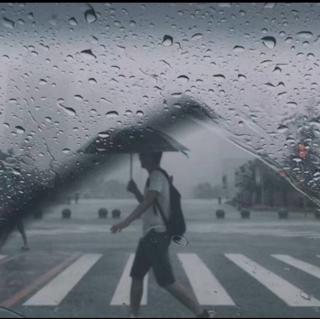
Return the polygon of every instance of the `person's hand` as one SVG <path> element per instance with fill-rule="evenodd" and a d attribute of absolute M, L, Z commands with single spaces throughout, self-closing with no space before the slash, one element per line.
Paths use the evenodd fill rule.
<path fill-rule="evenodd" d="M 127 222 L 125 221 L 123 221 L 119 223 L 114 225 L 111 227 L 111 231 L 113 234 L 121 232 L 121 231 L 129 226 Z"/>
<path fill-rule="evenodd" d="M 127 191 L 131 193 L 135 194 L 139 192 L 139 190 L 135 182 L 133 182 L 135 181 L 131 179 L 128 183 L 127 187 Z"/>

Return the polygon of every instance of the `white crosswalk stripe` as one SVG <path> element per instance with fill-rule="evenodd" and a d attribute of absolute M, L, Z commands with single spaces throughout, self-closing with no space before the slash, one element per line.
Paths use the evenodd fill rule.
<path fill-rule="evenodd" d="M 77 260 L 39 291 L 23 305 L 27 306 L 58 306 L 61 302 L 74 287 L 96 263 L 100 259 L 102 255 L 100 254 L 85 254 Z"/>
<path fill-rule="evenodd" d="M 119 283 L 113 297 L 110 305 L 112 306 L 129 305 L 130 303 L 130 293 L 131 281 L 130 274 L 131 268 L 133 264 L 135 256 L 135 254 L 131 254 L 128 260 L 126 265 Z M 147 305 L 148 283 L 148 276 L 147 274 L 144 280 L 144 289 L 141 305 L 144 305 L 143 306 Z"/>
<path fill-rule="evenodd" d="M 320 279 L 320 268 L 316 266 L 310 264 L 295 258 L 287 255 L 282 255 L 278 254 L 276 255 L 271 255 L 275 258 L 283 262 L 301 270 L 315 277 Z"/>
<path fill-rule="evenodd" d="M 235 304 L 233 301 L 216 278 L 210 271 L 198 256 L 194 254 L 179 254 L 178 256 L 187 275 L 194 292 L 198 301 L 202 305 L 215 305 L 234 306 Z"/>
<path fill-rule="evenodd" d="M 226 257 L 253 277 L 272 292 L 282 300 L 288 305 L 294 307 L 320 307 L 320 301 L 302 291 L 302 290 L 293 285 L 279 276 L 266 269 L 250 259 L 243 255 L 239 254 L 225 254 Z M 308 295 L 308 298 L 304 297 Z"/>

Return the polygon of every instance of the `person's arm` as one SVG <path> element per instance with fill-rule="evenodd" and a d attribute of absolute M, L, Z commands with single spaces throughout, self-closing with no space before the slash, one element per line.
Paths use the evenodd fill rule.
<path fill-rule="evenodd" d="M 127 187 L 127 190 L 133 194 L 136 198 L 139 203 L 142 203 L 144 199 L 144 197 L 141 193 L 136 184 L 133 180 L 130 180 Z"/>
<path fill-rule="evenodd" d="M 153 205 L 159 193 L 156 191 L 148 191 L 145 197 L 142 201 L 132 213 L 123 221 L 111 227 L 111 232 L 113 233 L 117 233 L 128 227 L 131 223 L 142 216 L 147 210 L 147 209 Z"/>

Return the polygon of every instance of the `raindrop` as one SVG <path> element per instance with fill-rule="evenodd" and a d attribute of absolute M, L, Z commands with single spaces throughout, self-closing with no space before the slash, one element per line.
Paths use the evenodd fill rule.
<path fill-rule="evenodd" d="M 98 137 L 102 138 L 106 138 L 110 137 L 110 134 L 109 134 L 105 132 L 102 132 L 98 134 Z"/>
<path fill-rule="evenodd" d="M 270 36 L 265 36 L 267 37 L 263 37 L 262 40 L 264 45 L 270 49 L 273 49 L 275 47 L 276 43 L 276 39 L 274 37 Z"/>
<path fill-rule="evenodd" d="M 47 83 L 48 82 L 44 79 L 40 79 L 39 84 L 42 85 L 46 85 Z"/>
<path fill-rule="evenodd" d="M 305 39 L 309 39 L 313 37 L 313 33 L 309 31 L 301 31 L 295 34 L 300 37 Z"/>
<path fill-rule="evenodd" d="M 291 102 L 287 102 L 287 105 L 291 107 L 297 107 L 297 103 L 293 101 L 289 101 Z"/>
<path fill-rule="evenodd" d="M 203 38 L 203 34 L 201 33 L 197 33 L 195 34 L 190 38 L 193 40 L 199 40 Z"/>
<path fill-rule="evenodd" d="M 15 22 L 9 19 L 4 17 L 2 22 L 3 26 L 8 28 L 13 29 L 15 26 Z"/>
<path fill-rule="evenodd" d="M 89 78 L 88 81 L 90 84 L 97 84 L 97 80 L 94 78 Z"/>
<path fill-rule="evenodd" d="M 67 148 L 65 148 L 61 151 L 65 154 L 69 154 L 71 151 L 71 149 Z"/>
<path fill-rule="evenodd" d="M 107 118 L 114 118 L 119 116 L 119 113 L 116 111 L 110 111 L 106 113 Z"/>
<path fill-rule="evenodd" d="M 126 116 L 132 115 L 133 112 L 130 110 L 126 110 L 125 113 Z"/>
<path fill-rule="evenodd" d="M 86 21 L 90 24 L 95 22 L 97 19 L 96 13 L 95 12 L 93 8 L 92 7 L 85 12 L 85 17 Z"/>
<path fill-rule="evenodd" d="M 163 46 L 167 46 L 168 48 L 168 46 L 172 46 L 173 42 L 173 37 L 169 35 L 164 35 L 162 43 Z"/>
<path fill-rule="evenodd" d="M 221 82 L 225 80 L 225 76 L 222 74 L 216 74 L 212 76 L 214 77 L 214 78 Z"/>
<path fill-rule="evenodd" d="M 238 74 L 238 79 L 241 80 L 245 80 L 248 78 L 243 74 Z"/>
<path fill-rule="evenodd" d="M 233 50 L 234 52 L 239 53 L 243 52 L 245 49 L 243 46 L 235 45 L 237 46 L 234 46 Z"/>
<path fill-rule="evenodd" d="M 25 129 L 21 126 L 16 126 L 17 133 L 20 134 L 24 134 L 25 133 Z"/>
<path fill-rule="evenodd" d="M 136 25 L 136 21 L 132 20 L 130 22 L 130 26 L 133 27 L 137 26 Z"/>
<path fill-rule="evenodd" d="M 77 20 L 73 17 L 68 20 L 70 25 L 73 26 L 77 26 L 78 24 Z"/>
<path fill-rule="evenodd" d="M 91 59 L 96 59 L 96 57 L 93 53 L 91 49 L 86 49 L 88 50 L 82 50 L 80 53 L 85 57 Z"/>
<path fill-rule="evenodd" d="M 188 76 L 184 75 L 181 75 L 176 78 L 182 83 L 186 83 L 190 80 Z"/>
<path fill-rule="evenodd" d="M 136 113 L 136 115 L 140 116 L 144 116 L 144 112 L 142 110 L 138 110 Z"/>
<path fill-rule="evenodd" d="M 288 130 L 288 127 L 285 125 L 281 124 L 281 126 L 280 124 L 277 130 L 279 131 L 277 132 L 284 133 Z"/>
<path fill-rule="evenodd" d="M 79 101 L 82 101 L 83 99 L 84 98 L 80 95 L 74 95 L 74 98 Z"/>
<path fill-rule="evenodd" d="M 72 116 L 76 116 L 76 112 L 73 108 L 65 106 L 61 104 L 58 105 L 69 115 Z"/>
<path fill-rule="evenodd" d="M 280 67 L 276 66 L 273 71 L 275 73 L 281 73 L 282 71 Z"/>

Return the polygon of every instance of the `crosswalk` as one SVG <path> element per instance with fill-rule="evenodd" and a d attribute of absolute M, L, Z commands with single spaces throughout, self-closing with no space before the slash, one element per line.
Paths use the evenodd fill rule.
<path fill-rule="evenodd" d="M 25 307 L 37 307 L 50 306 L 55 307 L 61 305 L 67 297 L 72 295 L 78 288 L 79 282 L 90 281 L 89 274 L 97 271 L 96 267 L 100 262 L 108 263 L 108 255 L 93 254 L 75 254 L 66 261 L 50 270 L 44 275 L 40 276 L 29 288 L 25 288 L 14 296 L 6 304 L 0 301 L 0 305 L 6 305 L 21 304 Z M 267 293 L 272 294 L 285 305 L 292 307 L 320 307 L 320 293 L 316 296 L 309 295 L 308 287 L 298 286 L 290 282 L 280 274 L 275 273 L 259 261 L 240 253 L 226 253 L 221 256 L 229 263 L 225 263 L 225 267 L 236 267 L 237 271 L 248 278 L 255 280 L 256 284 L 265 289 Z M 193 292 L 199 303 L 204 306 L 220 306 L 237 307 L 239 302 L 236 292 L 229 288 L 225 288 L 217 270 L 214 266 L 204 262 L 198 254 L 192 253 L 178 253 L 176 257 L 180 264 L 180 269 L 186 276 Z M 111 297 L 105 299 L 107 304 L 112 307 L 130 304 L 130 289 L 131 283 L 130 272 L 135 255 L 131 252 L 123 265 L 119 265 L 119 277 L 110 283 L 101 274 L 101 284 L 111 291 Z M 313 278 L 320 279 L 319 255 L 314 255 L 314 265 L 304 260 L 288 255 L 278 254 L 272 254 L 265 256 L 278 265 L 286 265 Z M 146 306 L 150 300 L 148 293 L 149 286 L 157 284 L 147 275 L 144 282 L 144 292 L 141 305 Z M 0 255 L 0 261 L 8 257 Z"/>

